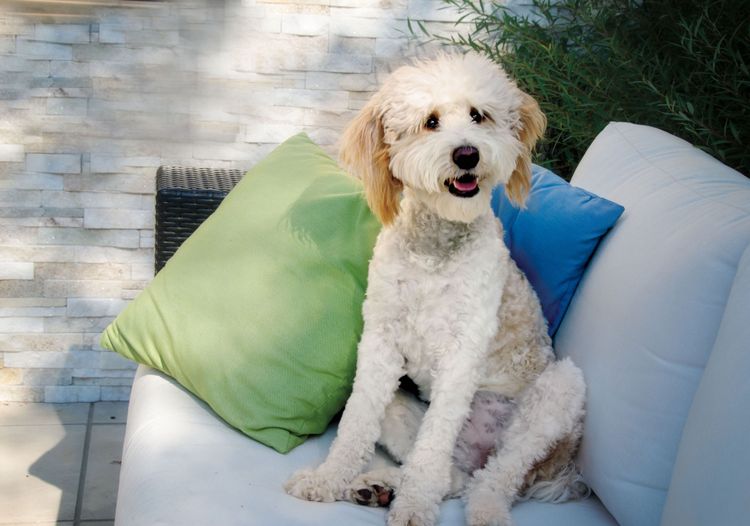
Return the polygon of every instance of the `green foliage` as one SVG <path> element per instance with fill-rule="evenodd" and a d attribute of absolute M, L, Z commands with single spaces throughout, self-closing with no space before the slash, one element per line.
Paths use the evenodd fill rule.
<path fill-rule="evenodd" d="M 593 139 L 609 121 L 626 121 L 654 126 L 681 137 L 750 177 L 750 2 L 743 0 L 535 0 L 524 10 L 481 0 L 442 0 L 460 11 L 456 32 L 443 36 L 432 34 L 422 22 L 409 22 L 412 33 L 480 52 L 503 66 L 522 88 L 537 99 L 549 120 L 547 136 L 538 149 L 538 161 L 569 178 L 582 155 Z"/>

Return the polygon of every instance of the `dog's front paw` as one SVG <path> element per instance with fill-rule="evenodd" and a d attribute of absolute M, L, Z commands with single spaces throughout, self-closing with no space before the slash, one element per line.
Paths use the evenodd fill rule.
<path fill-rule="evenodd" d="M 439 509 L 439 505 L 430 506 L 423 503 L 419 503 L 402 495 L 396 497 L 391 507 L 387 522 L 388 526 L 431 526 L 436 523 Z"/>
<path fill-rule="evenodd" d="M 476 487 L 467 492 L 465 512 L 466 522 L 468 526 L 512 526 L 512 521 L 510 511 L 511 503 L 500 495 L 487 489 L 480 487 Z"/>
<path fill-rule="evenodd" d="M 394 489 L 383 477 L 372 476 L 370 473 L 357 476 L 344 493 L 346 499 L 357 504 L 374 507 L 388 507 L 394 497 Z"/>
<path fill-rule="evenodd" d="M 328 474 L 324 473 L 319 470 L 307 469 L 297 471 L 284 485 L 284 490 L 291 495 L 304 500 L 320 502 L 333 502 L 337 500 L 342 500 L 344 485 L 342 481 L 337 480 Z"/>

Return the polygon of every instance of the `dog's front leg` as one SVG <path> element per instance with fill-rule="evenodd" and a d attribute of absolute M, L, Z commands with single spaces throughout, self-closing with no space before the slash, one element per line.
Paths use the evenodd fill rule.
<path fill-rule="evenodd" d="M 402 480 L 388 516 L 388 525 L 393 526 L 411 526 L 430 525 L 436 522 L 440 503 L 450 489 L 452 456 L 455 441 L 469 411 L 471 402 L 477 386 L 486 342 L 453 341 L 445 352 L 433 384 L 431 403 L 426 413 L 415 444 L 402 469 Z"/>
<path fill-rule="evenodd" d="M 343 493 L 347 486 L 362 470 L 373 455 L 386 407 L 392 400 L 398 387 L 399 378 L 404 374 L 402 355 L 396 351 L 395 343 L 383 324 L 371 324 L 377 329 L 371 330 L 367 325 L 358 348 L 357 368 L 352 394 L 348 400 L 338 428 L 338 434 L 332 445 L 326 460 L 316 469 L 303 469 L 294 474 L 285 484 L 286 491 L 290 494 L 307 500 L 329 502 L 343 499 Z"/>

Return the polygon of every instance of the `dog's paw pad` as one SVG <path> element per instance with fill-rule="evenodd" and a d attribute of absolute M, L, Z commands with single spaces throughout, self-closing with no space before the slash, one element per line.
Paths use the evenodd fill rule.
<path fill-rule="evenodd" d="M 370 484 L 363 487 L 355 487 L 349 490 L 349 496 L 351 501 L 361 505 L 375 507 L 388 507 L 394 497 L 394 490 L 385 485 L 375 484 Z"/>

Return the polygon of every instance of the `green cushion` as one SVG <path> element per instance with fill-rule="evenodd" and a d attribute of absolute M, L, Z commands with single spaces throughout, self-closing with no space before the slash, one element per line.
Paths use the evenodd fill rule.
<path fill-rule="evenodd" d="M 253 438 L 284 453 L 303 442 L 308 435 L 321 433 L 345 402 L 350 390 L 356 362 L 356 348 L 362 328 L 361 305 L 365 294 L 368 265 L 380 226 L 367 207 L 359 181 L 346 175 L 337 164 L 304 134 L 292 137 L 246 174 L 211 217 L 189 238 L 143 292 L 117 318 L 102 334 L 101 345 L 133 360 L 163 371 L 211 406 L 225 421 Z"/>

